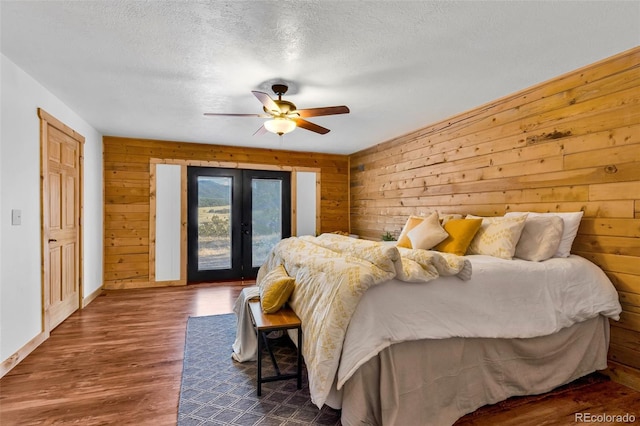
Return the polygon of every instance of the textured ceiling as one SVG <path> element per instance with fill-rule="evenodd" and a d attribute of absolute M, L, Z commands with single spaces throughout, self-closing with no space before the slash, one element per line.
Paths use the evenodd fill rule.
<path fill-rule="evenodd" d="M 640 1 L 435 2 L 431 1 L 208 1 L 0 1 L 1 52 L 47 88 L 104 135 L 121 136 L 334 153 L 352 153 L 625 50 L 640 44 Z M 346 104 L 351 108 L 351 114 L 312 118 L 313 122 L 332 129 L 326 136 L 299 129 L 281 138 L 273 134 L 252 137 L 264 118 L 204 117 L 203 112 L 261 113 L 261 106 L 250 90 L 270 90 L 268 83 L 279 79 L 291 82 L 292 88 L 285 98 L 304 108 Z"/>

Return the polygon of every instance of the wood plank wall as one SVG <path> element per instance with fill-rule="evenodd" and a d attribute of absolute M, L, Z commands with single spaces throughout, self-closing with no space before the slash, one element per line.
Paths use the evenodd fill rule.
<path fill-rule="evenodd" d="M 584 216 L 572 252 L 592 260 L 604 270 L 618 290 L 623 309 L 621 322 L 612 322 L 612 340 L 610 350 L 610 374 L 619 380 L 640 390 L 640 47 L 615 56 L 357 153 L 350 156 L 351 232 L 370 239 L 378 239 L 386 230 L 397 235 L 409 215 L 433 211 L 494 216 L 510 211 L 584 211 Z"/>
<path fill-rule="evenodd" d="M 105 136 L 103 140 L 104 164 L 104 288 L 109 289 L 144 287 L 151 285 L 149 264 L 150 246 L 149 232 L 150 224 L 150 165 L 152 161 L 167 160 L 202 162 L 223 162 L 225 167 L 260 168 L 264 166 L 274 166 L 282 168 L 312 168 L 320 170 L 320 209 L 321 215 L 320 232 L 348 231 L 348 156 L 246 148 L 178 142 L 135 139 Z"/>

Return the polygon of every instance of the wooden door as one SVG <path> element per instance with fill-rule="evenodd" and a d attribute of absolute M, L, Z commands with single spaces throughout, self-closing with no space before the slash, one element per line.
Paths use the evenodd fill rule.
<path fill-rule="evenodd" d="M 81 212 L 82 146 L 85 139 L 77 133 L 43 111 L 39 110 L 41 122 L 42 178 L 43 267 L 43 307 L 44 329 L 47 334 L 80 307 L 81 293 Z"/>

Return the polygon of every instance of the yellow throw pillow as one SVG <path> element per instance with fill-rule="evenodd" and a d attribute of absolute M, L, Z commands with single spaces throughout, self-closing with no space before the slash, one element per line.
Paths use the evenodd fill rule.
<path fill-rule="evenodd" d="M 286 270 L 283 265 L 280 265 L 266 274 L 259 284 L 259 291 L 262 308 L 265 313 L 272 313 L 276 312 L 286 303 L 294 289 L 295 279 L 287 274 Z"/>
<path fill-rule="evenodd" d="M 482 219 L 452 219 L 443 225 L 449 235 L 446 239 L 437 245 L 434 249 L 438 251 L 450 253 L 462 256 L 465 254 L 469 245 L 482 224 Z"/>

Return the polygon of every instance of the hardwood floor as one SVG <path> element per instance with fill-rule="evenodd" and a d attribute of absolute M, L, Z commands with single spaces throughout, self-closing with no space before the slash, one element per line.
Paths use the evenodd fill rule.
<path fill-rule="evenodd" d="M 239 282 L 227 285 L 204 284 L 167 288 L 106 291 L 83 310 L 75 313 L 52 332 L 51 337 L 0 380 L 0 425 L 18 425 L 73 424 L 88 425 L 172 425 L 176 423 L 186 323 L 187 317 L 228 313 L 242 288 Z M 520 398 L 510 403 L 484 407 L 458 421 L 455 425 L 563 425 L 576 423 L 574 413 L 609 414 L 632 414 L 640 422 L 640 393 L 599 376 L 592 377 L 545 395 Z"/>
<path fill-rule="evenodd" d="M 198 284 L 189 286 L 136 290 L 106 291 L 84 309 L 75 313 L 52 332 L 50 338 L 0 380 L 0 422 L 3 426 L 20 425 L 70 423 L 85 425 L 172 425 L 176 423 L 186 324 L 187 317 L 228 313 L 242 287 Z"/>

